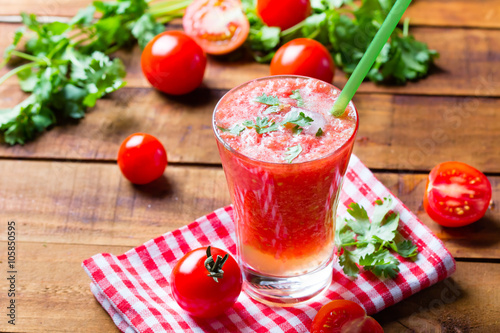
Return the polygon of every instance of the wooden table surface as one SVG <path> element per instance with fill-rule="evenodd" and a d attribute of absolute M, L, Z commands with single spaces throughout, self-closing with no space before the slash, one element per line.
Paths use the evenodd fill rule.
<path fill-rule="evenodd" d="M 80 266 L 83 260 L 99 252 L 121 253 L 163 233 L 176 229 L 230 202 L 211 126 L 211 113 L 218 99 L 229 89 L 248 80 L 269 74 L 268 66 L 250 62 L 230 62 L 210 58 L 202 87 L 187 96 L 172 97 L 156 92 L 143 77 L 139 66 L 140 49 L 119 53 L 128 68 L 127 86 L 99 102 L 79 124 L 55 127 L 25 146 L 0 146 L 0 332 L 118 332 L 111 319 L 96 301 L 89 289 L 89 279 Z M 423 209 L 422 200 L 427 174 L 437 163 L 452 160 L 463 161 L 485 172 L 492 184 L 494 204 L 500 201 L 500 0 L 418 0 L 410 7 L 406 15 L 411 18 L 411 33 L 440 52 L 437 67 L 427 79 L 401 87 L 384 87 L 365 82 L 354 99 L 361 117 L 355 152 L 386 186 L 397 196 L 441 239 L 457 260 L 457 271 L 453 276 L 375 315 L 387 332 L 500 332 L 500 212 L 494 205 L 482 220 L 467 227 L 452 229 L 443 228 L 431 221 Z M 163 178 L 147 186 L 134 186 L 123 178 L 116 164 L 117 149 L 126 136 L 139 131 L 156 135 L 168 150 L 169 164 Z M 0 53 L 6 48 L 20 24 L 14 23 L 21 10 L 49 16 L 71 16 L 91 0 L 0 0 Z M 7 325 L 7 221 L 16 221 L 17 239 L 16 326 Z M 23 96 L 14 78 L 0 86 L 0 108 L 16 105 Z M 333 84 L 342 87 L 346 80 L 339 70 Z"/>

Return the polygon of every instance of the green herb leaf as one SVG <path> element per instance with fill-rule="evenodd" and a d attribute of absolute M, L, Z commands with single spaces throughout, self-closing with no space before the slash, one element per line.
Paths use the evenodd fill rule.
<path fill-rule="evenodd" d="M 399 271 L 399 260 L 389 251 L 391 250 L 407 258 L 417 255 L 417 247 L 408 240 L 396 243 L 395 239 L 398 234 L 397 230 L 399 219 L 399 213 L 391 213 L 392 203 L 391 197 L 377 201 L 373 211 L 371 222 L 365 209 L 357 203 L 353 203 L 349 205 L 348 212 L 352 219 L 338 217 L 335 242 L 339 252 L 340 259 L 340 263 L 343 267 L 345 273 L 350 276 L 357 276 L 357 271 L 353 265 L 357 265 L 361 266 L 366 270 L 370 270 L 378 276 L 395 277 Z M 340 254 L 343 249 L 344 251 L 341 256 Z"/>
<path fill-rule="evenodd" d="M 412 243 L 412 242 L 408 240 L 404 240 L 404 241 L 397 243 L 396 246 L 397 250 L 395 251 L 403 257 L 408 258 L 416 256 L 418 252 L 417 246 Z"/>
<path fill-rule="evenodd" d="M 281 106 L 279 105 L 272 105 L 274 106 L 270 106 L 262 113 L 265 115 L 271 114 L 272 113 L 276 113 L 281 111 Z"/>
<path fill-rule="evenodd" d="M 288 163 L 292 163 L 292 161 L 302 152 L 302 148 L 299 143 L 298 145 L 287 148 L 287 150 L 285 153 L 285 159 Z"/>
<path fill-rule="evenodd" d="M 354 277 L 358 275 L 359 271 L 359 269 L 357 265 L 356 264 L 358 260 L 358 258 L 351 252 L 345 249 L 343 254 L 339 256 L 339 263 L 342 267 L 344 273 L 348 276 Z"/>
<path fill-rule="evenodd" d="M 297 105 L 298 107 L 302 107 L 304 106 L 304 102 L 300 94 L 300 90 L 296 89 L 298 90 L 293 90 L 291 95 L 289 97 L 293 99 L 297 100 Z"/>
<path fill-rule="evenodd" d="M 255 121 L 249 120 L 243 121 L 242 125 L 248 128 L 254 128 L 258 134 L 262 134 L 274 131 L 278 131 L 279 125 L 273 121 L 271 121 L 266 117 L 263 118 L 257 117 Z"/>
<path fill-rule="evenodd" d="M 278 46 L 296 38 L 312 38 L 325 45 L 330 52 L 337 66 L 350 76 L 365 52 L 396 0 L 363 0 L 360 5 L 348 0 L 311 0 L 312 14 L 303 21 L 284 31 L 266 31 L 267 27 L 261 21 L 255 11 L 255 0 L 243 0 L 244 9 L 250 23 L 250 32 L 247 44 L 252 51 L 255 59 L 260 62 L 270 62 Z M 436 51 L 430 50 L 426 44 L 415 40 L 413 36 L 409 35 L 407 25 L 403 30 L 396 27 L 389 41 L 375 61 L 366 78 L 377 83 L 390 83 L 403 84 L 410 80 L 415 80 L 425 77 L 429 72 L 434 60 L 438 55 Z"/>
<path fill-rule="evenodd" d="M 149 14 L 145 13 L 136 21 L 131 30 L 133 36 L 138 40 L 139 46 L 143 49 L 149 41 L 157 35 L 165 30 L 164 25 L 156 22 L 154 18 Z"/>
<path fill-rule="evenodd" d="M 302 127 L 309 126 L 314 120 L 310 117 L 306 116 L 303 112 L 296 110 L 291 110 L 286 114 L 284 119 L 281 123 L 281 125 L 292 124 Z"/>
<path fill-rule="evenodd" d="M 253 100 L 256 102 L 272 106 L 277 106 L 281 103 L 280 102 L 277 96 L 269 96 L 264 93 L 260 96 L 258 96 Z"/>
<path fill-rule="evenodd" d="M 235 125 L 229 129 L 224 128 L 219 126 L 217 126 L 220 130 L 224 132 L 228 132 L 236 136 L 238 136 L 240 135 L 242 131 L 246 129 L 246 127 L 240 124 L 237 124 Z"/>
<path fill-rule="evenodd" d="M 318 128 L 318 130 L 315 135 L 317 137 L 319 137 L 323 135 L 324 133 L 322 129 L 320 128 Z"/>

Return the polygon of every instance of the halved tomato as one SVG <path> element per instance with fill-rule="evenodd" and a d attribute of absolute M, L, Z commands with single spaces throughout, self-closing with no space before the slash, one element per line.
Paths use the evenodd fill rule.
<path fill-rule="evenodd" d="M 318 312 L 313 320 L 311 328 L 311 333 L 384 333 L 383 329 L 377 321 L 371 317 L 367 316 L 365 311 L 361 306 L 354 302 L 349 300 L 337 299 L 325 304 Z"/>
<path fill-rule="evenodd" d="M 458 162 L 446 162 L 438 165 L 432 169 L 429 175 L 426 190 L 424 196 L 424 207 L 429 216 L 436 222 L 447 227 L 459 227 L 467 225 L 476 221 L 483 217 L 487 210 L 491 200 L 492 194 L 492 188 L 490 183 L 486 176 L 478 170 L 464 163 Z"/>
<path fill-rule="evenodd" d="M 243 44 L 247 37 L 249 32 L 249 23 L 247 17 L 243 12 L 241 2 L 237 0 L 195 0 L 186 9 L 183 19 L 183 26 L 186 34 L 193 38 L 203 49 L 206 53 L 216 55 L 226 54 L 234 50 Z"/>

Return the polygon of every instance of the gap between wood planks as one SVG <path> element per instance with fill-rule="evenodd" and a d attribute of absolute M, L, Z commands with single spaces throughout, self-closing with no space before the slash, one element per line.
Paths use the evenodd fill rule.
<path fill-rule="evenodd" d="M 105 159 L 71 159 L 57 158 L 39 157 L 41 158 L 22 156 L 0 156 L 0 160 L 26 161 L 41 162 L 75 163 L 98 164 L 116 164 L 117 160 Z M 416 175 L 428 174 L 430 170 L 421 169 L 423 170 L 401 169 L 391 169 L 369 168 L 371 172 L 376 173 L 391 174 L 418 174 Z M 169 162 L 169 165 L 179 167 L 208 168 L 215 168 L 219 169 L 223 166 L 219 163 L 195 162 Z M 485 176 L 500 177 L 500 172 L 484 172 Z"/>

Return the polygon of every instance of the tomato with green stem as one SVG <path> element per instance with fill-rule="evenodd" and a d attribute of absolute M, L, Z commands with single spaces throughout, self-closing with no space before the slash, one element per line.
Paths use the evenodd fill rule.
<path fill-rule="evenodd" d="M 117 160 L 120 169 L 123 175 L 132 183 L 140 185 L 149 183 L 160 177 L 164 172 L 168 162 L 166 151 L 160 141 L 151 135 L 142 133 L 135 133 L 126 138 L 122 143 L 119 150 Z"/>
<path fill-rule="evenodd" d="M 311 333 L 384 333 L 383 329 L 377 321 L 371 317 L 367 316 L 365 311 L 361 306 L 354 302 L 348 300 L 338 299 L 325 304 L 318 312 L 313 320 L 311 329 Z"/>
<path fill-rule="evenodd" d="M 185 94 L 194 90 L 202 83 L 206 66 L 206 56 L 202 48 L 190 37 L 181 31 L 166 31 L 156 36 L 147 44 L 142 53 L 141 60 L 141 65 L 143 73 L 150 83 L 157 89 L 168 94 L 177 95 Z"/>
<path fill-rule="evenodd" d="M 490 203 L 492 195 L 492 188 L 490 183 L 486 176 L 481 172 L 473 167 L 461 162 L 445 162 L 438 165 L 432 169 L 429 175 L 423 202 L 425 210 L 432 219 L 439 224 L 446 227 L 461 227 L 472 223 L 478 220 L 484 216 Z"/>
<path fill-rule="evenodd" d="M 170 283 L 172 295 L 181 308 L 193 316 L 201 318 L 213 318 L 221 314 L 234 305 L 242 289 L 242 276 L 241 271 L 235 259 L 225 251 L 218 248 L 209 246 L 196 249 L 188 253 L 182 258 L 177 263 L 172 270 Z"/>
<path fill-rule="evenodd" d="M 250 26 L 247 18 L 243 11 L 241 2 L 237 0 L 195 0 L 186 9 L 183 19 L 183 27 L 186 34 L 193 38 L 203 49 L 206 53 L 216 55 L 226 54 L 233 51 L 242 45 L 245 41 L 249 33 Z"/>
<path fill-rule="evenodd" d="M 273 27 L 279 27 L 281 30 L 285 30 L 299 23 L 307 18 L 311 12 L 311 5 L 309 0 L 290 0 L 286 1 L 280 0 L 257 0 L 256 8 L 258 15 L 266 25 Z"/>
<path fill-rule="evenodd" d="M 307 38 L 299 38 L 291 41 L 280 47 L 271 61 L 270 70 L 271 75 L 282 75 L 289 74 L 307 76 L 322 80 L 329 83 L 333 81 L 335 69 L 335 65 L 329 51 L 322 44 L 315 40 Z"/>

